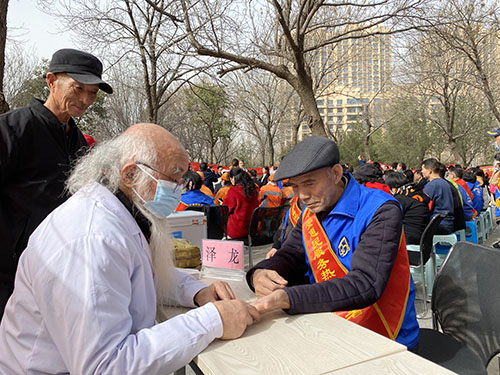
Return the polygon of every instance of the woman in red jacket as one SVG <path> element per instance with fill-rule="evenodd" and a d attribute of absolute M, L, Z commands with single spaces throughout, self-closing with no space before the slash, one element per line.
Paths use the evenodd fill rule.
<path fill-rule="evenodd" d="M 229 215 L 227 229 L 229 238 L 238 238 L 247 237 L 249 224 L 253 212 L 259 205 L 258 196 L 255 185 L 248 173 L 237 167 L 230 170 L 229 175 L 231 182 L 234 186 L 229 190 L 223 203 L 229 207 Z"/>

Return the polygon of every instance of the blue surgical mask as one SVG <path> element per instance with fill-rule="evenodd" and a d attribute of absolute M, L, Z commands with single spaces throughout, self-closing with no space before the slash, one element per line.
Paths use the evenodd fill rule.
<path fill-rule="evenodd" d="M 183 189 L 181 185 L 165 180 L 157 179 L 149 173 L 140 165 L 138 166 L 141 170 L 157 182 L 157 186 L 154 199 L 149 201 L 145 200 L 133 189 L 136 194 L 144 201 L 144 207 L 154 215 L 160 218 L 165 218 L 175 211 L 180 201 Z"/>
<path fill-rule="evenodd" d="M 495 142 L 494 144 L 495 150 L 500 151 L 500 147 L 498 145 L 496 141 Z"/>

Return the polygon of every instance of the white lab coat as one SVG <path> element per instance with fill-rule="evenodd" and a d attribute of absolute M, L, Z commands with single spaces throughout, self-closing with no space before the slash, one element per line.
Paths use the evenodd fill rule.
<path fill-rule="evenodd" d="M 152 265 L 148 245 L 133 217 L 115 196 L 104 187 L 96 183 L 83 189 L 49 215 L 31 236 L 27 248 L 21 256 L 16 276 L 14 293 L 7 304 L 0 328 L 0 374 L 53 374 L 57 373 L 86 374 L 165 374 L 182 367 L 216 338 L 222 336 L 222 323 L 216 307 L 211 303 L 154 326 L 156 300 Z M 193 296 L 205 285 L 186 274 L 179 272 L 179 284 L 172 298 L 181 305 L 194 307 Z"/>

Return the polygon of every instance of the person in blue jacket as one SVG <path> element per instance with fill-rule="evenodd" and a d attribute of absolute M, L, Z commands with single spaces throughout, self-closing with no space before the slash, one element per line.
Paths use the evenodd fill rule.
<path fill-rule="evenodd" d="M 207 205 L 215 205 L 213 198 L 203 193 L 200 189 L 202 185 L 202 180 L 199 174 L 195 172 L 191 171 L 187 171 L 183 176 L 184 181 L 186 184 L 186 191 L 182 194 L 180 202 L 175 211 L 183 211 L 189 206 L 196 205 L 200 206 Z"/>

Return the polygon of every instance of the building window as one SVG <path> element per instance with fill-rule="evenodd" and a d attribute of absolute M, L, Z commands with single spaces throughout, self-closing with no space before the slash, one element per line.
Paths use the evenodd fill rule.
<path fill-rule="evenodd" d="M 342 106 L 343 102 L 343 100 L 342 99 L 338 99 L 337 102 L 337 106 Z"/>
<path fill-rule="evenodd" d="M 334 103 L 332 99 L 328 99 L 328 106 L 333 106 L 333 102 Z"/>
<path fill-rule="evenodd" d="M 342 113 L 343 111 L 343 109 L 341 108 L 337 108 L 337 113 Z"/>
<path fill-rule="evenodd" d="M 356 98 L 348 98 L 347 101 L 348 106 L 350 104 L 360 104 L 360 100 Z"/>
<path fill-rule="evenodd" d="M 348 107 L 347 109 L 347 113 L 360 113 L 361 111 L 361 107 Z"/>
<path fill-rule="evenodd" d="M 324 101 L 323 99 L 319 99 L 317 100 L 316 101 L 317 105 L 323 106 L 324 105 Z"/>

